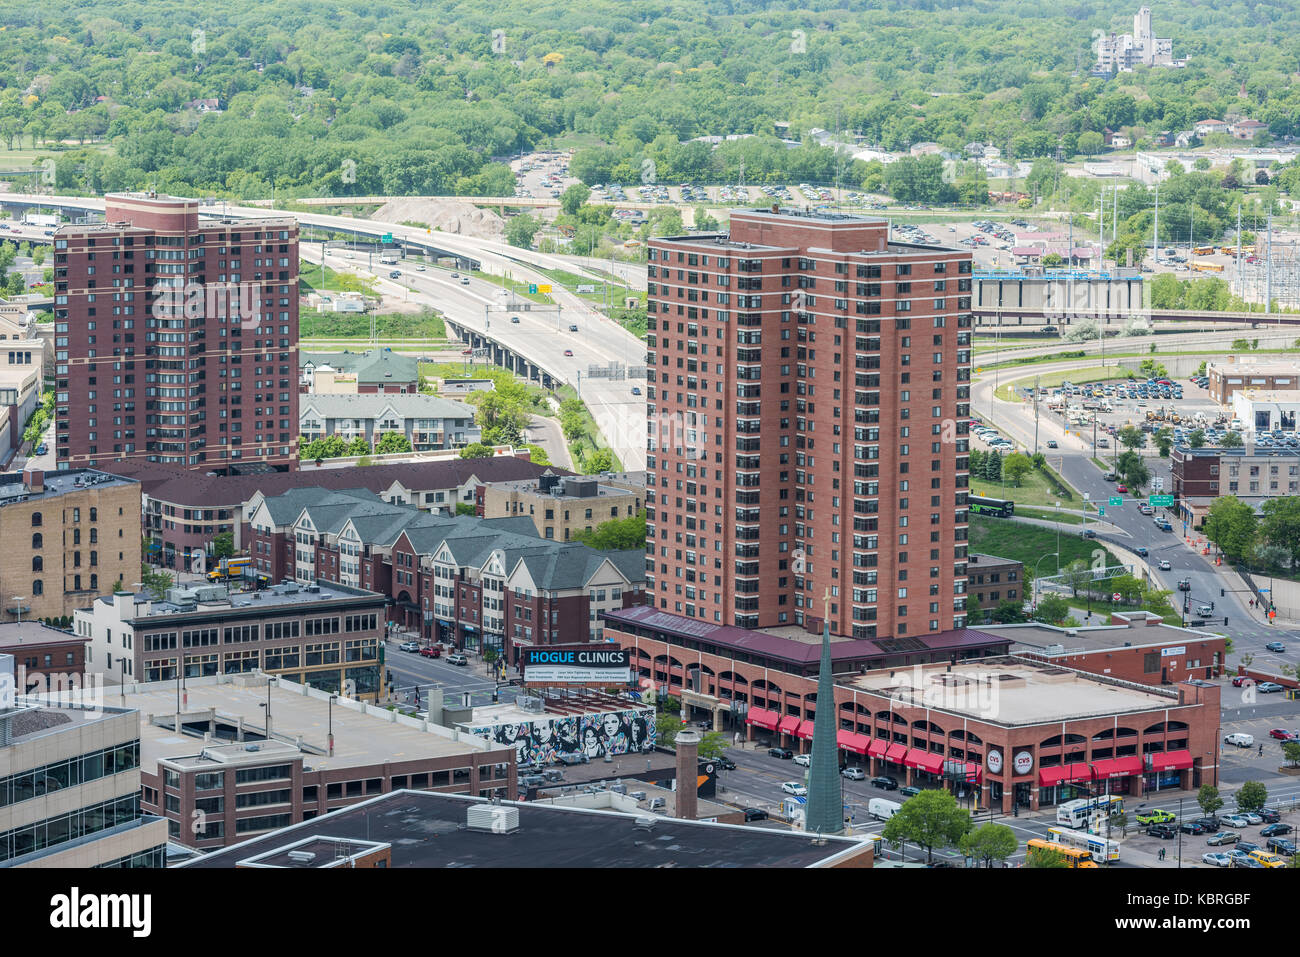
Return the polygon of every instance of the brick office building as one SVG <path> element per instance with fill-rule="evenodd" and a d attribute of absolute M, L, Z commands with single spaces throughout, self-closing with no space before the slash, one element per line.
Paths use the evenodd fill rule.
<path fill-rule="evenodd" d="M 429 514 L 407 505 L 384 502 L 368 492 L 301 488 L 260 502 L 250 518 L 249 546 L 256 570 L 274 580 L 333 582 L 390 595 L 389 619 L 420 632 L 422 638 L 473 650 L 495 646 L 512 665 L 523 646 L 603 639 L 601 612 L 644 602 L 644 562 L 640 550 L 597 550 L 581 544 L 542 540 L 527 516 L 493 519 Z"/>
<path fill-rule="evenodd" d="M 367 488 L 387 502 L 409 504 L 430 512 L 452 512 L 458 503 L 474 504 L 476 489 L 483 483 L 529 478 L 552 472 L 567 476 L 567 471 L 533 464 L 527 459 L 507 455 L 463 460 L 453 453 L 447 460 L 374 465 L 366 468 L 317 468 L 307 463 L 299 473 L 272 472 L 258 475 L 209 475 L 172 466 L 141 462 L 112 462 L 104 470 L 139 481 L 142 492 L 141 511 L 142 533 L 153 544 L 147 558 L 167 569 L 189 569 L 192 554 L 203 551 L 217 534 L 232 533 L 237 551 L 248 548 L 248 518 L 261 500 L 306 485 L 335 489 Z"/>
<path fill-rule="evenodd" d="M 34 621 L 26 620 L 20 623 L 0 624 L 0 655 L 11 655 L 14 660 L 17 693 L 40 693 L 49 688 L 68 688 L 71 678 L 79 679 L 75 682 L 80 687 L 80 679 L 84 672 L 86 638 Z"/>
<path fill-rule="evenodd" d="M 981 808 L 992 802 L 1010 814 L 1013 800 L 1032 808 L 1059 803 L 1099 788 L 1123 795 L 1217 783 L 1220 686 L 1193 678 L 1165 687 L 1136 683 L 1005 652 L 1012 638 L 970 630 L 919 638 L 832 642 L 840 760 L 917 786 L 965 785 L 968 774 L 978 775 Z M 642 679 L 681 697 L 685 707 L 728 710 L 749 738 L 808 752 L 818 700 L 816 643 L 707 624 L 645 608 L 606 613 L 606 634 L 633 654 L 633 665 Z"/>
<path fill-rule="evenodd" d="M 132 584 L 139 576 L 141 553 L 139 529 L 140 485 L 132 480 L 88 469 L 47 472 L 32 468 L 0 476 L 0 597 L 6 621 L 22 618 L 57 618 L 70 615 L 99 596 L 111 593 L 115 583 Z"/>
<path fill-rule="evenodd" d="M 308 820 L 374 796 L 405 788 L 510 799 L 516 795 L 517 773 L 514 748 L 403 715 L 397 718 L 355 700 L 330 700 L 331 693 L 279 678 L 268 688 L 265 674 L 193 679 L 188 686 L 178 715 L 175 682 L 137 685 L 126 696 L 126 704 L 141 713 L 140 744 L 141 806 L 145 812 L 166 818 L 170 839 L 204 851 L 228 846 L 262 832 Z M 268 701 L 271 709 L 270 729 L 265 714 Z"/>
<path fill-rule="evenodd" d="M 228 592 L 224 586 L 205 585 L 194 589 L 172 589 L 165 600 L 155 601 L 129 593 L 120 593 L 97 600 L 74 614 L 73 632 L 87 640 L 86 672 L 103 674 L 106 683 L 125 685 L 141 682 L 177 681 L 179 658 L 184 657 L 184 678 L 238 675 L 260 670 L 329 692 L 367 700 L 382 698 L 384 678 L 380 664 L 386 605 L 383 595 L 343 586 L 285 584 L 254 592 Z"/>
<path fill-rule="evenodd" d="M 755 628 L 793 624 L 820 630 L 823 593 L 830 593 L 830 631 L 860 638 L 922 635 L 964 628 L 966 620 L 967 538 L 966 506 L 970 357 L 970 252 L 889 241 L 887 222 L 852 215 L 778 211 L 734 212 L 729 233 L 651 240 L 648 252 L 649 326 L 647 576 L 659 609 L 713 622 Z"/>
<path fill-rule="evenodd" d="M 251 467 L 290 470 L 297 466 L 298 390 L 298 224 L 292 217 L 199 222 L 199 202 L 150 193 L 108 194 L 103 224 L 61 226 L 54 236 L 55 306 L 56 452 L 58 464 L 85 467 L 120 459 L 168 463 L 227 474 Z"/>

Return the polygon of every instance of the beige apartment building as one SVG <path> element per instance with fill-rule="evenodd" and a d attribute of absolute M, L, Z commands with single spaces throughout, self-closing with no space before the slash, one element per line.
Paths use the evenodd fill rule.
<path fill-rule="evenodd" d="M 83 468 L 47 473 L 35 468 L 19 473 L 0 475 L 0 581 L 4 620 L 71 616 L 76 609 L 90 605 L 96 597 L 112 593 L 116 581 L 129 587 L 138 580 L 141 566 L 140 486 L 137 481 Z"/>
<path fill-rule="evenodd" d="M 477 500 L 477 514 L 484 518 L 529 517 L 540 535 L 547 540 L 570 541 L 576 533 L 593 530 L 602 523 L 641 514 L 644 510 L 645 490 L 630 477 L 543 475 L 537 478 L 479 485 Z"/>

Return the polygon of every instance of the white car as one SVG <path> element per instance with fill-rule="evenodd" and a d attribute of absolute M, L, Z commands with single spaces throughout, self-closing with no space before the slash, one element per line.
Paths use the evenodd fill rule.
<path fill-rule="evenodd" d="M 1161 560 L 1159 563 L 1160 570 L 1171 570 L 1171 563 L 1167 560 Z"/>
<path fill-rule="evenodd" d="M 1231 867 L 1231 858 L 1229 854 L 1221 852 L 1210 852 L 1202 855 L 1201 862 L 1218 867 Z"/>
<path fill-rule="evenodd" d="M 427 270 L 424 264 L 417 264 L 416 271 L 423 272 Z"/>
<path fill-rule="evenodd" d="M 797 782 L 790 781 L 782 783 L 781 788 L 782 792 L 798 797 L 803 797 L 807 795 L 807 787 Z"/>
<path fill-rule="evenodd" d="M 1263 824 L 1263 817 L 1252 811 L 1242 811 L 1238 814 L 1245 819 L 1251 826 Z"/>
<path fill-rule="evenodd" d="M 842 770 L 842 777 L 851 780 L 859 781 L 867 779 L 865 773 L 861 768 L 853 767 L 849 767 Z"/>
<path fill-rule="evenodd" d="M 793 759 L 794 764 L 804 767 L 810 767 L 810 754 L 796 754 Z"/>

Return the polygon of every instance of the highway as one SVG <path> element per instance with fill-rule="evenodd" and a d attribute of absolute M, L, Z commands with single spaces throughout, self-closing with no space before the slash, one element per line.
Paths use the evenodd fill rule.
<path fill-rule="evenodd" d="M 376 263 L 381 290 L 437 307 L 450 319 L 476 333 L 488 335 L 562 381 L 578 388 L 598 427 L 627 470 L 638 471 L 646 468 L 645 396 L 632 396 L 633 379 L 588 378 L 588 365 L 644 365 L 645 344 L 572 293 L 557 286 L 552 295 L 561 308 L 556 312 L 534 313 L 510 310 L 511 302 L 496 295 L 498 286 L 472 278 L 467 286 L 436 269 L 422 274 L 404 266 L 400 285 L 387 278 L 388 270 Z M 282 213 L 296 218 L 303 226 L 376 238 L 392 233 L 394 241 L 418 248 L 430 248 L 476 261 L 483 272 L 541 284 L 551 281 L 532 267 L 573 271 L 575 264 L 567 258 L 520 249 L 504 243 L 359 218 L 300 213 Z M 103 198 L 7 194 L 0 198 L 5 205 L 38 204 L 48 208 L 104 212 Z M 233 218 L 264 218 L 276 211 L 266 208 L 224 205 L 203 207 L 200 215 Z M 314 261 L 319 262 L 319 244 L 302 241 L 299 248 L 303 258 L 310 257 L 316 244 Z M 338 258 L 338 265 L 357 270 L 360 262 Z M 510 322 L 512 314 L 520 317 L 518 325 Z"/>
<path fill-rule="evenodd" d="M 1167 516 L 1175 528 L 1171 534 L 1159 531 L 1151 517 L 1140 514 L 1137 500 L 1125 495 L 1123 507 L 1107 507 L 1105 519 L 1119 529 L 1113 534 L 1101 530 L 1097 539 L 1111 547 L 1121 562 L 1130 563 L 1138 559 L 1132 550 L 1140 545 L 1150 549 L 1151 574 L 1161 587 L 1172 591 L 1171 604 L 1178 609 L 1185 597 L 1193 613 L 1199 605 L 1214 602 L 1214 614 L 1205 629 L 1232 637 L 1234 645 L 1228 661 L 1238 661 L 1243 654 L 1253 654 L 1256 667 L 1277 673 L 1283 663 L 1294 667 L 1300 659 L 1300 642 L 1286 630 L 1270 624 L 1259 611 L 1246 606 L 1251 594 L 1227 590 L 1236 579 L 1214 565 L 1213 546 L 1209 557 L 1185 542 L 1185 534 L 1204 542 L 1204 536 L 1187 530 L 1172 510 Z M 1092 501 L 1105 503 L 1116 493 L 1114 484 L 1103 480 L 1101 471 L 1091 461 L 1091 436 L 1081 437 L 1063 428 L 1057 418 L 1039 413 L 1038 438 L 1042 449 L 1048 440 L 1057 440 L 1059 451 L 1047 452 L 1049 463 L 1077 490 L 1088 493 Z M 993 383 L 986 377 L 973 382 L 972 403 L 977 413 L 1022 447 L 1033 450 L 1035 425 L 1032 410 L 1027 404 L 993 400 Z M 1069 362 L 1047 363 L 1013 375 L 1017 380 L 1034 374 L 1090 366 L 1096 363 L 1076 360 Z M 1172 487 L 1167 461 L 1149 455 L 1146 460 L 1154 475 L 1164 476 L 1166 490 Z M 1269 652 L 1263 645 L 1279 638 L 1288 646 L 1284 653 Z M 1189 592 L 1178 591 L 1177 582 L 1186 578 L 1192 586 Z M 1170 562 L 1170 570 L 1160 570 L 1156 565 L 1162 558 Z"/>

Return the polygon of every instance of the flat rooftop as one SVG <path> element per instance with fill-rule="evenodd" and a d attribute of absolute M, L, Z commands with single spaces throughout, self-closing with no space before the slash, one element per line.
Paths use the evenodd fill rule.
<path fill-rule="evenodd" d="M 1207 373 L 1212 370 L 1217 371 L 1224 375 L 1300 375 L 1300 363 L 1293 361 L 1272 361 L 1250 362 L 1218 360 L 1210 360 L 1207 364 Z"/>
<path fill-rule="evenodd" d="M 46 646 L 88 642 L 89 638 L 41 624 L 39 621 L 25 620 L 20 623 L 13 622 L 0 624 L 0 651 L 7 651 L 19 658 L 18 651 Z M 59 668 L 64 666 L 64 661 L 52 663 Z"/>
<path fill-rule="evenodd" d="M 1008 658 L 988 658 L 976 663 L 951 665 L 941 664 L 891 670 L 882 669 L 837 682 L 840 686 L 889 696 L 900 704 L 927 707 L 999 725 L 1024 725 L 1141 712 L 1177 706 L 1178 693 L 1088 676 L 1062 668 Z"/>
<path fill-rule="evenodd" d="M 0 474 L 0 507 L 23 500 L 37 500 L 54 499 L 72 492 L 90 488 L 106 488 L 139 485 L 134 480 L 91 469 L 73 469 L 69 470 L 44 472 L 43 491 L 33 492 L 24 484 L 22 472 Z"/>
<path fill-rule="evenodd" d="M 10 721 L 11 744 L 25 743 L 41 737 L 69 731 L 81 726 L 86 726 L 106 718 L 123 714 L 126 709 L 119 707 L 58 707 L 41 703 L 38 697 L 19 697 L 14 708 L 0 709 L 0 719 L 6 719 Z M 4 757 L 5 750 L 0 747 L 0 776 L 5 772 L 6 764 Z"/>
<path fill-rule="evenodd" d="M 1111 625 L 1072 629 L 1075 634 L 1068 635 L 1061 630 L 1039 624 L 988 626 L 983 630 L 1008 638 L 1012 642 L 1010 652 L 1014 654 L 1023 649 L 1041 653 L 1058 645 L 1057 654 L 1077 654 L 1081 652 L 1105 651 L 1126 646 L 1137 647 L 1176 644 L 1196 645 L 1203 642 L 1222 641 L 1221 636 L 1205 631 L 1200 631 L 1163 623 L 1150 625 L 1138 623 L 1133 626 Z"/>
<path fill-rule="evenodd" d="M 221 763 L 239 763 L 243 754 L 264 764 L 268 751 L 288 757 L 301 753 L 311 769 L 364 766 L 392 762 L 448 757 L 484 750 L 480 739 L 463 738 L 459 741 L 388 719 L 388 712 L 368 707 L 363 714 L 354 703 L 336 699 L 332 711 L 335 751 L 333 758 L 327 756 L 330 709 L 326 695 L 302 695 L 299 685 L 278 681 L 270 687 L 273 740 L 265 741 L 265 705 L 268 699 L 266 676 L 256 672 L 222 682 L 222 676 L 186 680 L 188 703 L 181 720 L 199 731 L 198 737 L 176 733 L 172 724 L 177 710 L 176 681 L 141 684 L 125 695 L 126 706 L 141 711 L 141 765 L 150 770 L 163 758 L 183 767 L 213 763 L 197 759 L 200 752 L 208 749 Z M 243 717 L 247 738 L 244 744 L 216 737 L 206 746 L 202 734 L 214 709 L 218 724 L 234 724 Z M 261 743 L 263 752 L 244 752 L 245 743 Z M 300 752 L 295 742 L 300 736 L 305 749 Z"/>
<path fill-rule="evenodd" d="M 487 800 L 465 796 L 403 790 L 384 795 L 183 863 L 180 867 L 233 868 L 237 863 L 313 837 L 372 841 L 392 845 L 392 867 L 591 868 L 707 867 L 712 868 L 809 867 L 827 864 L 842 854 L 861 852 L 863 843 L 851 838 L 827 838 L 819 845 L 805 833 L 744 826 L 697 822 L 604 810 L 503 801 L 500 806 L 518 809 L 519 829 L 510 833 L 489 833 L 465 828 L 468 809 Z M 637 825 L 648 817 L 654 822 L 649 829 Z"/>
<path fill-rule="evenodd" d="M 544 711 L 539 712 L 526 709 L 517 704 L 517 698 L 490 705 L 475 707 L 470 721 L 460 722 L 460 726 L 488 726 L 502 724 L 532 722 L 547 716 L 555 717 L 593 715 L 611 712 L 654 707 L 634 700 L 598 692 L 583 693 L 573 692 L 563 695 L 550 694 L 544 695 L 536 694 L 543 702 Z"/>
<path fill-rule="evenodd" d="M 135 595 L 136 621 L 152 618 L 183 614 L 200 614 L 231 610 L 254 612 L 260 610 L 316 605 L 326 601 L 357 598 L 372 598 L 377 601 L 383 601 L 385 597 L 377 593 L 335 584 L 306 585 L 296 584 L 290 586 L 276 585 L 259 590 L 232 591 L 225 600 L 198 601 L 193 609 L 166 600 L 154 601 L 142 601 Z M 114 596 L 105 596 L 96 600 L 112 603 Z"/>
<path fill-rule="evenodd" d="M 595 495 L 585 495 L 569 494 L 567 481 L 563 478 L 550 490 L 540 490 L 536 479 L 529 479 L 492 483 L 491 488 L 539 495 L 552 500 L 576 503 L 606 497 L 621 497 L 634 496 L 645 492 L 623 487 L 597 484 Z"/>

